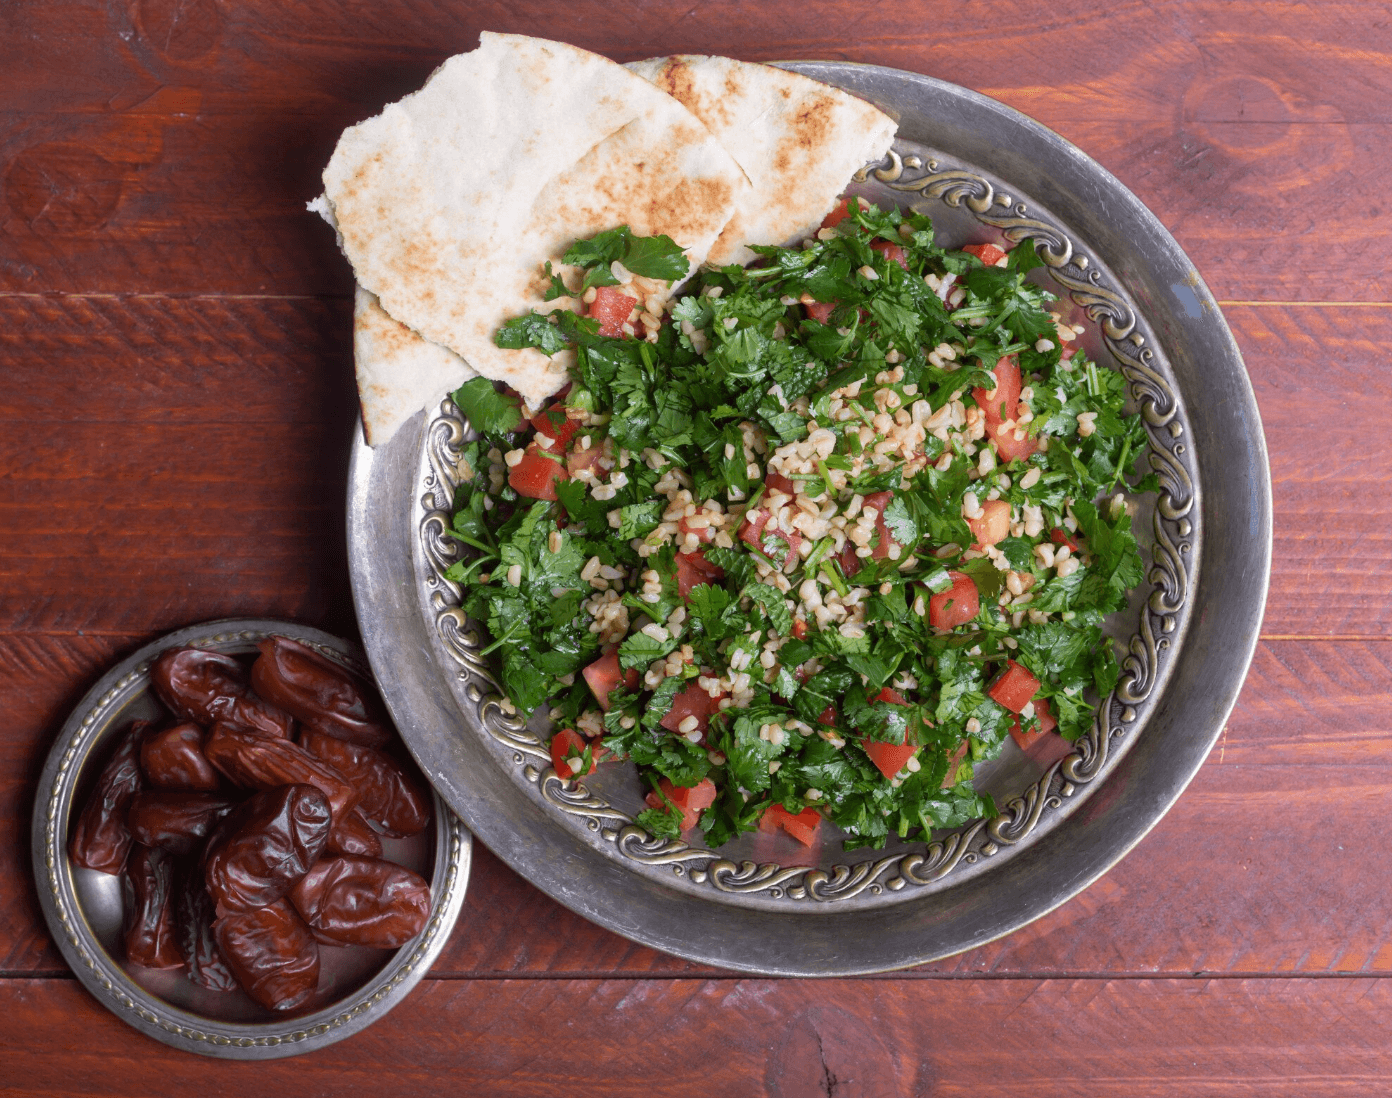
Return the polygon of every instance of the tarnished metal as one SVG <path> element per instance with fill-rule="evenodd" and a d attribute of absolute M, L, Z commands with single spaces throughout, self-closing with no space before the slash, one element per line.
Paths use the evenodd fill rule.
<path fill-rule="evenodd" d="M 433 797 L 434 823 L 424 834 L 405 840 L 384 839 L 385 857 L 414 870 L 431 882 L 433 912 L 425 930 L 409 944 L 389 954 L 376 950 L 324 950 L 318 1005 L 285 1018 L 258 1006 L 242 992 L 213 992 L 190 983 L 180 971 L 155 971 L 127 965 L 121 955 L 121 898 L 118 877 L 72 866 L 66 854 L 67 831 L 113 740 L 135 719 L 156 717 L 163 712 L 150 689 L 150 665 L 169 647 L 194 646 L 235 654 L 253 653 L 257 642 L 273 634 L 293 637 L 361 675 L 368 670 L 357 646 L 312 628 L 279 621 L 243 619 L 219 621 L 182 629 L 141 648 L 102 677 L 81 702 L 58 735 L 40 780 L 33 818 L 32 851 L 40 904 L 56 942 L 77 977 L 102 1004 L 133 1027 L 171 1046 L 225 1059 L 271 1059 L 312 1051 L 356 1033 L 386 1014 L 419 982 L 445 943 L 462 907 L 470 870 L 471 836 L 438 794 Z"/>
<path fill-rule="evenodd" d="M 1118 182 L 1057 136 L 991 100 L 924 77 L 873 67 L 810 62 L 789 66 L 878 102 L 900 119 L 900 138 L 888 160 L 865 170 L 857 190 L 878 201 L 909 202 L 935 219 L 942 241 L 959 244 L 986 237 L 988 228 L 1038 248 L 1057 293 L 1096 326 L 1087 351 L 1122 370 L 1145 422 L 1162 494 L 1149 517 L 1149 575 L 1118 635 L 1125 638 L 1122 680 L 1073 754 L 1042 775 L 1016 755 L 987 779 L 1006 808 L 1001 816 L 924 844 L 895 844 L 885 851 L 831 852 L 809 865 L 789 838 L 748 835 L 716 851 L 650 838 L 630 821 L 642 804 L 637 783 L 613 774 L 567 789 L 550 769 L 540 724 L 528 728 L 510 711 L 479 652 L 484 640 L 457 609 L 458 591 L 442 574 L 457 550 L 440 536 L 465 426 L 447 404 L 377 451 L 356 447 L 350 485 L 350 559 L 358 608 L 372 662 L 407 741 L 448 799 L 487 843 L 529 880 L 581 913 L 639 941 L 695 959 L 755 971 L 809 975 L 870 971 L 910 964 L 981 944 L 1047 911 L 1103 872 L 1161 816 L 1201 764 L 1236 696 L 1254 645 L 1270 568 L 1270 490 L 1259 420 L 1239 355 L 1215 305 L 1172 238 Z"/>

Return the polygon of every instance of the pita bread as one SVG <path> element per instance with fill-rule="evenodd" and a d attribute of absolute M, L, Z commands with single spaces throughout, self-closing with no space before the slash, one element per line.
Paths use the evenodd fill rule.
<path fill-rule="evenodd" d="M 783 69 L 713 56 L 671 56 L 633 63 L 628 67 L 680 101 L 710 129 L 739 164 L 753 185 L 705 259 L 710 265 L 747 264 L 757 257 L 747 244 L 785 245 L 813 234 L 857 170 L 884 155 L 893 141 L 898 123 L 877 108 L 845 92 Z"/>
<path fill-rule="evenodd" d="M 399 427 L 414 414 L 478 375 L 462 358 L 440 345 L 427 341 L 382 310 L 375 295 L 359 286 L 356 291 L 354 315 L 354 357 L 365 439 L 372 447 L 389 440 Z"/>
<path fill-rule="evenodd" d="M 421 89 L 343 134 L 323 175 L 328 211 L 361 286 L 376 296 L 381 310 L 429 341 L 463 358 L 481 375 L 508 383 L 535 408 L 566 382 L 565 364 L 531 349 L 502 351 L 492 341 L 504 320 L 543 307 L 544 262 L 557 259 L 574 240 L 626 223 L 639 235 L 667 234 L 683 247 L 694 266 L 703 261 L 749 185 L 742 171 L 701 122 L 671 97 L 612 61 L 565 44 L 514 35 L 483 33 L 479 49 L 447 60 Z M 386 385 L 388 404 L 408 397 Z M 384 408 L 383 428 L 398 417 Z"/>

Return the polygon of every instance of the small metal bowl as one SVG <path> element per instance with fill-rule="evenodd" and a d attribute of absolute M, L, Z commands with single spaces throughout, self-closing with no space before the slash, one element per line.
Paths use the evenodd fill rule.
<path fill-rule="evenodd" d="M 253 653 L 258 642 L 273 634 L 292 637 L 371 681 L 364 656 L 355 645 L 311 628 L 279 621 L 238 619 L 212 622 L 179 630 L 147 645 L 110 670 L 90 690 L 63 727 L 44 768 L 33 813 L 32 852 L 40 902 L 51 932 L 70 967 L 98 1000 L 131 1026 L 173 1047 L 215 1057 L 260 1060 L 296 1055 L 332 1044 L 376 1022 L 408 994 L 440 952 L 462 908 L 470 867 L 471 835 L 436 793 L 432 826 L 421 835 L 401 840 L 383 838 L 384 856 L 424 876 L 432 885 L 432 915 L 422 935 L 395 951 L 322 946 L 319 991 L 307 1006 L 286 1015 L 264 1009 L 242 992 L 214 992 L 195 985 L 179 970 L 157 971 L 127 964 L 123 958 L 121 889 L 118 877 L 72 866 L 66 851 L 69 824 L 106 762 L 112 740 L 134 721 L 166 715 L 150 687 L 149 669 L 157 656 L 170 647 L 193 646 L 238 655 Z"/>

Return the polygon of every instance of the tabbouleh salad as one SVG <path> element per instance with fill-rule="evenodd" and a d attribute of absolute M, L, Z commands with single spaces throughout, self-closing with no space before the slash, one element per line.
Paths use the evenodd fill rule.
<path fill-rule="evenodd" d="M 446 573 L 464 588 L 463 608 L 486 626 L 510 702 L 527 717 L 545 705 L 553 722 L 552 761 L 562 779 L 581 779 L 609 760 L 631 760 L 652 791 L 637 821 L 653 835 L 674 838 L 696 826 L 713 847 L 749 830 L 780 828 L 810 846 L 824 817 L 841 829 L 847 850 L 958 825 L 996 810 L 971 784 L 974 763 L 996 756 L 1009 736 L 1026 749 L 1045 736 L 1080 737 L 1119 674 L 1102 622 L 1143 578 L 1127 495 L 1155 488 L 1136 466 L 1146 446 L 1141 418 L 1124 414 L 1125 380 L 1074 349 L 1082 330 L 1050 312 L 1051 296 L 1024 277 L 1041 262 L 1031 247 L 941 249 L 927 217 L 846 199 L 802 248 L 757 247 L 758 265 L 699 271 L 664 312 L 661 290 L 688 273 L 680 248 L 665 237 L 636 238 L 623 227 L 574 245 L 563 261 L 585 274 L 574 289 L 547 267 L 557 311 L 512 319 L 497 334 L 498 345 L 574 354 L 569 389 L 532 418 L 515 395 L 475 378 L 453 396 L 480 436 L 466 448 L 452 534 L 473 550 Z"/>

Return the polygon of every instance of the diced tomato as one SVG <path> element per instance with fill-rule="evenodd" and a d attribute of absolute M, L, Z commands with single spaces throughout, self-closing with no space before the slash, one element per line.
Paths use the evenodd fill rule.
<path fill-rule="evenodd" d="M 949 788 L 954 784 L 960 764 L 968 749 L 968 745 L 965 740 L 949 755 L 948 767 L 941 784 L 940 788 Z"/>
<path fill-rule="evenodd" d="M 1056 527 L 1050 532 L 1050 538 L 1053 543 L 1061 545 L 1067 545 L 1074 554 L 1080 551 L 1080 544 L 1063 529 Z"/>
<path fill-rule="evenodd" d="M 707 583 L 713 583 L 724 578 L 723 570 L 705 558 L 704 554 L 700 549 L 689 553 L 676 553 L 678 595 L 684 600 L 688 598 L 692 589 L 696 586 Z"/>
<path fill-rule="evenodd" d="M 940 629 L 950 629 L 974 619 L 980 610 L 979 591 L 970 576 L 962 572 L 948 571 L 953 584 L 949 590 L 932 596 L 929 605 L 929 622 L 932 627 Z"/>
<path fill-rule="evenodd" d="M 823 324 L 828 323 L 829 318 L 839 302 L 834 301 L 825 303 L 814 302 L 804 306 L 809 318 Z"/>
<path fill-rule="evenodd" d="M 869 699 L 872 704 L 884 702 L 899 705 L 905 705 L 909 704 L 908 699 L 896 690 L 889 687 L 884 687 L 877 695 Z"/>
<path fill-rule="evenodd" d="M 989 500 L 981 505 L 981 513 L 979 517 L 966 520 L 976 539 L 973 548 L 980 550 L 998 543 L 1009 535 L 1010 516 L 1011 508 L 1009 502 L 1002 500 Z"/>
<path fill-rule="evenodd" d="M 1038 722 L 1038 730 L 1026 732 L 1022 730 L 1022 721 L 1019 716 L 1014 718 L 1010 731 L 1012 737 L 1022 750 L 1027 750 L 1057 727 L 1057 721 L 1050 711 L 1047 700 L 1041 698 L 1034 701 L 1034 709 Z"/>
<path fill-rule="evenodd" d="M 902 246 L 886 241 L 878 240 L 871 244 L 871 249 L 883 255 L 887 260 L 897 263 L 904 269 L 908 270 L 907 251 Z"/>
<path fill-rule="evenodd" d="M 767 529 L 771 517 L 770 513 L 761 509 L 747 512 L 738 532 L 739 537 L 752 547 L 760 552 L 764 552 L 764 542 L 766 538 L 778 538 L 788 546 L 788 552 L 782 564 L 787 564 L 797 554 L 803 538 L 798 532 L 786 532 L 777 528 Z"/>
<path fill-rule="evenodd" d="M 849 202 L 861 200 L 849 196 L 841 199 L 835 207 L 825 216 L 820 227 L 827 228 L 833 227 L 850 215 Z"/>
<path fill-rule="evenodd" d="M 837 555 L 837 560 L 841 567 L 843 575 L 848 579 L 853 578 L 860 570 L 863 565 L 862 558 L 858 557 L 855 551 L 855 544 L 848 542 Z"/>
<path fill-rule="evenodd" d="M 773 833 L 781 829 L 804 845 L 809 847 L 814 844 L 818 827 L 822 819 L 821 815 L 814 807 L 809 807 L 797 814 L 788 813 L 780 804 L 775 803 L 766 809 L 759 822 L 759 831 L 767 833 Z"/>
<path fill-rule="evenodd" d="M 1018 714 L 1034 698 L 1040 687 L 1039 680 L 1026 668 L 1012 659 L 1007 661 L 1006 668 L 999 678 L 987 689 L 987 694 L 1000 705 Z"/>
<path fill-rule="evenodd" d="M 558 498 L 554 486 L 556 481 L 570 479 L 565 466 L 558 460 L 547 456 L 533 443 L 528 445 L 521 460 L 509 470 L 508 484 L 521 495 L 529 498 L 554 501 Z"/>
<path fill-rule="evenodd" d="M 567 728 L 557 732 L 551 741 L 549 750 L 556 773 L 562 778 L 583 777 L 594 772 L 598 763 L 607 752 L 600 738 L 590 743 L 572 729 Z M 570 760 L 582 757 L 587 745 L 591 750 L 591 766 L 582 774 L 573 774 L 570 765 Z"/>
<path fill-rule="evenodd" d="M 543 435 L 553 441 L 549 448 L 553 451 L 564 451 L 578 430 L 580 424 L 578 414 L 572 416 L 563 403 L 556 402 L 532 418 L 531 423 L 539 435 Z"/>
<path fill-rule="evenodd" d="M 702 811 L 714 803 L 717 793 L 716 787 L 710 778 L 705 778 L 693 787 L 674 786 L 666 777 L 659 780 L 659 789 L 683 814 L 680 827 L 683 832 L 696 826 Z M 666 809 L 667 805 L 657 792 L 647 794 L 646 801 L 651 808 Z"/>
<path fill-rule="evenodd" d="M 1022 388 L 1022 373 L 1014 355 L 1001 358 L 992 372 L 996 380 L 996 389 L 973 388 L 972 396 L 984 413 L 987 425 L 998 424 L 1005 420 L 1014 420 Z"/>
<path fill-rule="evenodd" d="M 892 779 L 903 769 L 909 758 L 913 756 L 917 750 L 917 746 L 910 744 L 897 745 L 861 739 L 861 745 L 872 762 L 887 779 Z"/>
<path fill-rule="evenodd" d="M 1000 461 L 1007 463 L 1028 458 L 1035 452 L 1038 446 L 1037 439 L 1029 435 L 1023 427 L 1006 427 L 1002 424 L 988 422 L 986 426 L 987 435 L 995 442 Z M 1018 432 L 1024 438 L 1016 438 Z"/>
<path fill-rule="evenodd" d="M 695 536 L 701 543 L 708 543 L 715 538 L 715 528 L 709 525 L 697 528 L 690 526 L 687 517 L 683 516 L 678 522 L 679 532 L 684 536 L 690 534 Z"/>
<path fill-rule="evenodd" d="M 607 711 L 610 707 L 609 697 L 611 692 L 621 685 L 630 690 L 636 689 L 640 681 L 638 669 L 621 670 L 617 646 L 610 646 L 599 659 L 586 667 L 582 673 L 601 709 Z"/>
<path fill-rule="evenodd" d="M 599 462 L 603 455 L 602 446 L 595 445 L 588 448 L 573 451 L 566 456 L 566 466 L 570 476 L 574 477 L 584 470 L 592 470 L 597 476 L 600 472 Z"/>
<path fill-rule="evenodd" d="M 817 723 L 830 727 L 834 727 L 837 719 L 837 713 L 835 705 L 828 705 L 817 718 Z"/>
<path fill-rule="evenodd" d="M 884 520 L 884 513 L 893 498 L 893 491 L 882 491 L 865 496 L 864 507 L 877 510 L 876 527 L 879 538 L 872 551 L 871 559 L 880 560 L 890 556 L 891 548 L 898 545 L 889 530 Z"/>
<path fill-rule="evenodd" d="M 795 618 L 792 627 L 793 636 L 797 639 L 804 639 L 808 633 L 808 626 L 806 620 L 801 618 Z"/>
<path fill-rule="evenodd" d="M 680 723 L 688 716 L 694 716 L 697 722 L 696 730 L 703 734 L 707 731 L 711 715 L 718 710 L 718 698 L 713 698 L 694 681 L 673 697 L 671 709 L 660 719 L 661 726 L 673 732 L 679 732 Z"/>
<path fill-rule="evenodd" d="M 794 484 L 790 479 L 775 471 L 769 470 L 763 480 L 767 489 L 771 491 L 776 490 L 782 492 L 791 498 L 796 498 L 797 490 Z"/>
<path fill-rule="evenodd" d="M 984 265 L 990 267 L 996 264 L 1008 254 L 996 245 L 987 243 L 976 245 L 966 245 L 961 250 L 978 257 Z"/>
<path fill-rule="evenodd" d="M 589 307 L 589 316 L 600 321 L 599 335 L 613 337 L 623 337 L 622 327 L 638 304 L 638 300 L 622 293 L 618 288 L 611 286 L 595 287 L 596 297 Z"/>

